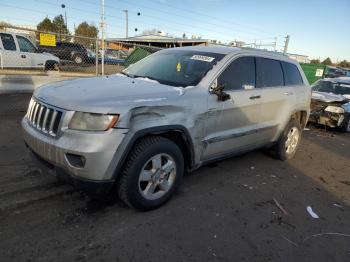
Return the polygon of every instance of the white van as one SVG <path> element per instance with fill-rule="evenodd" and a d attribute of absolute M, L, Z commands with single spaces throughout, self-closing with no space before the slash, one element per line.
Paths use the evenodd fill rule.
<path fill-rule="evenodd" d="M 37 68 L 47 70 L 53 69 L 54 70 L 58 70 L 59 66 L 59 58 L 51 54 L 47 53 L 40 53 L 35 45 L 26 37 L 22 35 L 6 32 L 0 32 L 0 68 Z"/>

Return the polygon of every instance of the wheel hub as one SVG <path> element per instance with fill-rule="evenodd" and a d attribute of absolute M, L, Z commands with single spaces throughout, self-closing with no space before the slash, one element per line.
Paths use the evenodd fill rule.
<path fill-rule="evenodd" d="M 300 133 L 298 129 L 296 127 L 292 127 L 289 131 L 287 137 L 287 139 L 285 143 L 285 149 L 288 154 L 294 153 L 294 152 L 296 149 L 299 142 L 300 137 Z"/>
<path fill-rule="evenodd" d="M 139 178 L 139 190 L 142 195 L 147 199 L 152 200 L 157 199 L 161 197 L 168 192 L 173 185 L 175 180 L 176 172 L 176 165 L 174 159 L 170 155 L 166 154 L 157 154 L 148 160 L 142 169 Z"/>

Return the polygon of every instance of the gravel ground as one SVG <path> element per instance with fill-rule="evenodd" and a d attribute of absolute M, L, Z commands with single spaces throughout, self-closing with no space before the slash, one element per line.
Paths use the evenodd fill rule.
<path fill-rule="evenodd" d="M 53 176 L 40 169 L 36 162 L 31 160 L 21 138 L 20 121 L 25 112 L 30 95 L 1 95 L 0 100 L 0 261 L 350 261 L 350 135 L 311 127 L 305 131 L 301 146 L 295 158 L 287 163 L 273 159 L 263 152 L 254 152 L 204 167 L 185 177 L 183 186 L 172 200 L 162 208 L 150 212 L 142 213 L 126 207 L 120 202 L 109 204 L 76 191 L 70 186 L 57 181 Z M 309 205 L 320 218 L 315 220 L 305 209 Z"/>

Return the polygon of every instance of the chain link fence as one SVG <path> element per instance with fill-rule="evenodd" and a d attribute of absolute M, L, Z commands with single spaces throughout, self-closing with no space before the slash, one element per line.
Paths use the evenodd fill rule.
<path fill-rule="evenodd" d="M 36 72 L 57 71 L 63 74 L 80 75 L 100 75 L 102 71 L 105 74 L 112 74 L 120 72 L 122 69 L 154 52 L 162 49 L 154 47 L 121 42 L 106 42 L 104 51 L 102 49 L 102 43 L 101 39 L 88 37 L 40 31 L 12 26 L 7 26 L 0 29 L 0 74 L 14 74 L 18 73 L 27 74 L 32 74 Z M 102 53 L 104 52 L 104 62 L 102 65 Z"/>

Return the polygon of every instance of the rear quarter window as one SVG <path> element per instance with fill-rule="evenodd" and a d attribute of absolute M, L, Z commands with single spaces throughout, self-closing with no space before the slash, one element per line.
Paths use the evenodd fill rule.
<path fill-rule="evenodd" d="M 284 86 L 284 81 L 283 72 L 280 61 L 272 59 L 256 57 L 257 79 L 257 87 L 271 87 Z"/>
<path fill-rule="evenodd" d="M 297 66 L 291 63 L 285 62 L 281 62 L 282 64 L 284 75 L 285 81 L 285 85 L 303 85 L 303 81 L 301 75 Z"/>

